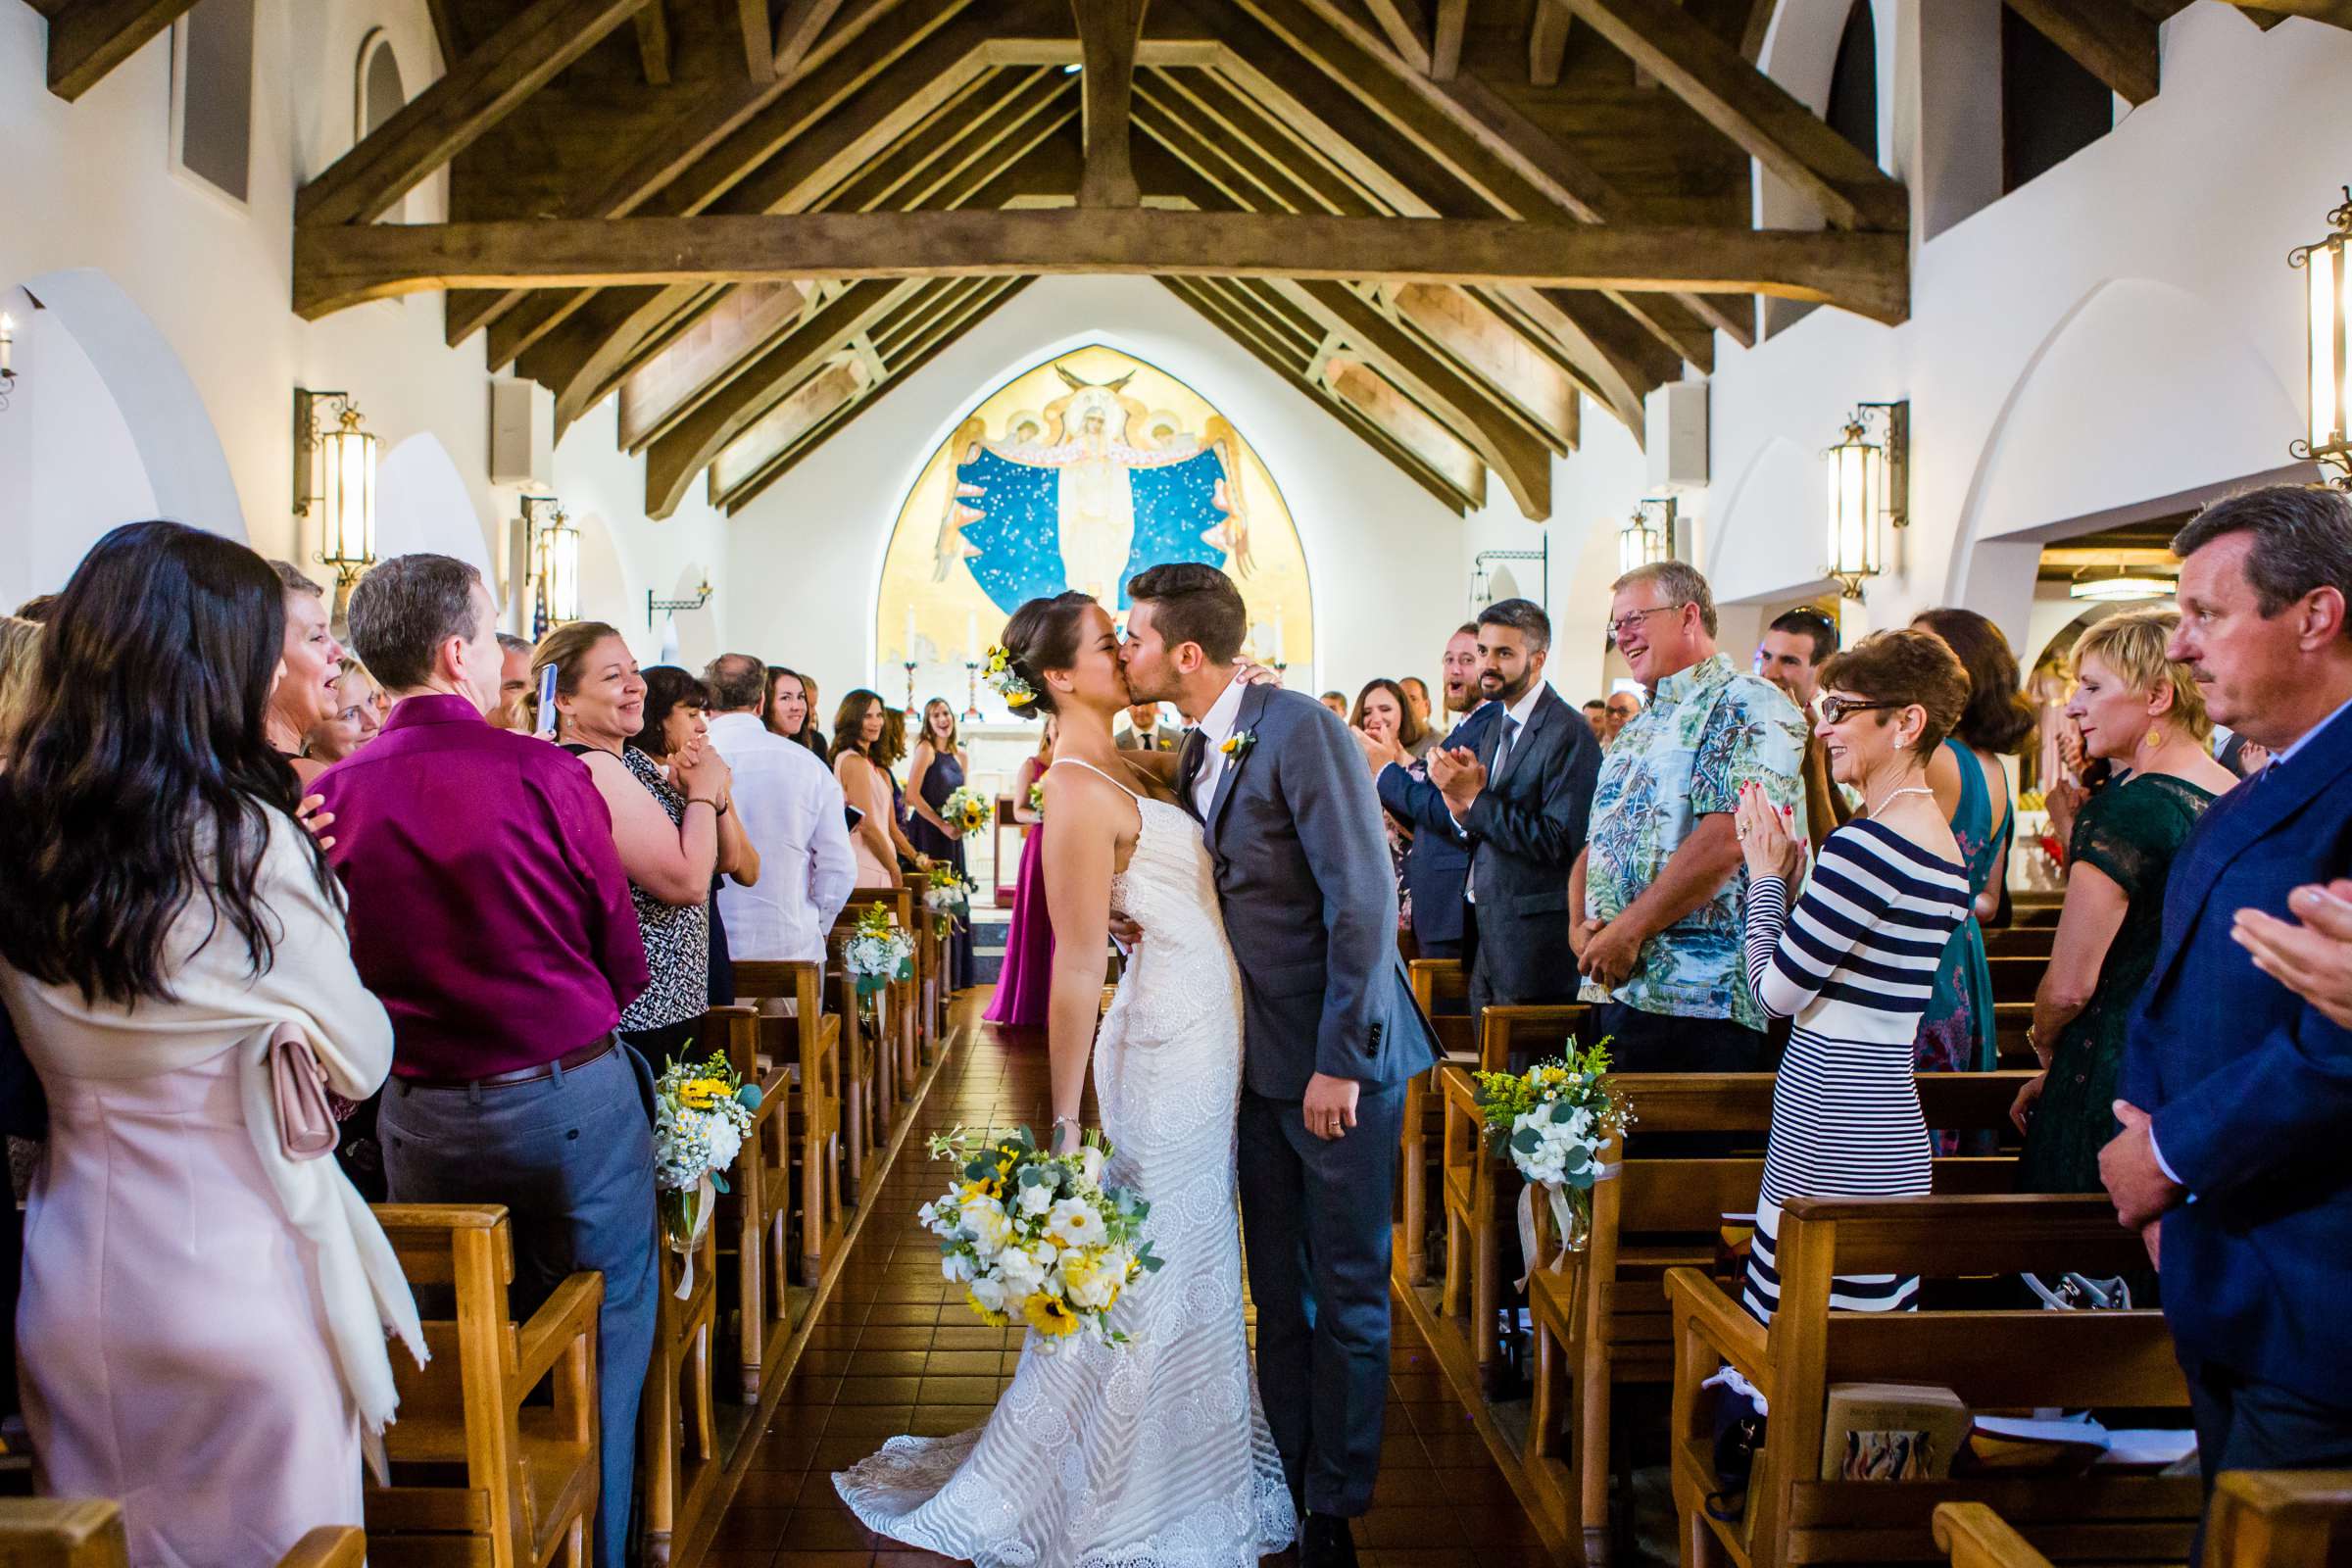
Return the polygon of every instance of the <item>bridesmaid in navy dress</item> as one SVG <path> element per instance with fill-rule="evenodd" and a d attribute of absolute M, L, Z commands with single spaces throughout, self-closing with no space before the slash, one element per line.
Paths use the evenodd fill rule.
<path fill-rule="evenodd" d="M 916 848 L 936 862 L 952 865 L 958 874 L 968 876 L 962 828 L 945 818 L 943 808 L 951 795 L 966 783 L 969 757 L 960 746 L 955 711 L 947 700 L 934 698 L 924 707 L 922 731 L 909 763 L 907 802 L 911 811 L 909 835 Z M 950 983 L 953 990 L 962 990 L 975 984 L 973 949 L 968 919 L 950 939 Z"/>

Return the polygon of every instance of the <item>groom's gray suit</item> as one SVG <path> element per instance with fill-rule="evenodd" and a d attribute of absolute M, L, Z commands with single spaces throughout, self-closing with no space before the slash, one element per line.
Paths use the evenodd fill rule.
<path fill-rule="evenodd" d="M 1367 1511 L 1378 1465 L 1389 1379 L 1391 1223 L 1404 1081 L 1434 1064 L 1435 1039 L 1413 1001 L 1396 946 L 1398 901 L 1380 808 L 1360 751 L 1342 720 L 1311 698 L 1261 684 L 1245 689 L 1233 734 L 1250 742 L 1226 760 L 1202 823 L 1245 993 L 1245 1081 L 1239 1124 L 1239 1172 L 1250 1282 L 1258 1316 L 1258 1378 L 1266 1414 L 1293 1489 L 1312 1513 L 1353 1517 Z M 1300 1103 L 1315 1072 L 1360 1082 L 1356 1127 L 1328 1143 L 1305 1130 Z M 1197 729 L 1180 759 L 1181 796 L 1189 810 L 1205 749 Z"/>

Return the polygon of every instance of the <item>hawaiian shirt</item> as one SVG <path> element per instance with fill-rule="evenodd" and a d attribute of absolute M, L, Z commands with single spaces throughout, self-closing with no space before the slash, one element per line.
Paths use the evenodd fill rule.
<path fill-rule="evenodd" d="M 1794 808 L 1800 837 L 1806 828 L 1800 772 L 1807 727 L 1798 710 L 1780 689 L 1719 654 L 1660 681 L 1648 705 L 1627 722 L 1602 761 L 1592 808 L 1586 885 L 1589 915 L 1612 919 L 1646 889 L 1705 814 L 1735 811 L 1742 783 L 1760 782 L 1773 804 Z M 1631 976 L 1608 995 L 1648 1013 L 1730 1019 L 1761 1031 L 1767 1021 L 1746 981 L 1742 960 L 1742 909 L 1747 878 L 1742 864 L 1710 900 L 1643 944 Z"/>

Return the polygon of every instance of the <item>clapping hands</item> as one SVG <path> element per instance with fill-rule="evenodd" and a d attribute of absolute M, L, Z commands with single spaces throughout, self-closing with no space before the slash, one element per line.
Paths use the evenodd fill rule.
<path fill-rule="evenodd" d="M 1742 784 L 1734 824 L 1751 878 L 1774 877 L 1792 882 L 1803 865 L 1809 845 L 1794 830 L 1792 809 L 1774 806 L 1757 783 Z"/>
<path fill-rule="evenodd" d="M 1385 729 L 1375 730 L 1355 726 L 1350 731 L 1363 753 L 1368 765 L 1376 777 L 1388 764 L 1408 765 L 1411 760 L 1397 743 L 1394 733 Z"/>
<path fill-rule="evenodd" d="M 1436 749 L 1428 754 L 1429 777 L 1445 797 L 1448 808 L 1457 818 L 1467 813 L 1486 787 L 1488 775 L 1485 765 L 1479 761 L 1475 752 L 1467 748 Z"/>

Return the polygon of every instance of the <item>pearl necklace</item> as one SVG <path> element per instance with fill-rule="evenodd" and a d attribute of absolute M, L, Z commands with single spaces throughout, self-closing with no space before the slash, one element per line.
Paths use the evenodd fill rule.
<path fill-rule="evenodd" d="M 1864 814 L 1874 820 L 1895 799 L 1905 795 L 1924 795 L 1933 797 L 1934 792 L 1932 788 L 1923 785 L 1900 787 L 1890 792 L 1876 808 L 1870 807 L 1866 800 Z"/>

